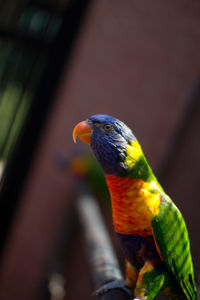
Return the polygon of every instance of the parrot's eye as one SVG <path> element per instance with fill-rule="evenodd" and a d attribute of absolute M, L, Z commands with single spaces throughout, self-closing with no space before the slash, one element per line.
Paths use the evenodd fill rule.
<path fill-rule="evenodd" d="M 105 124 L 103 127 L 103 129 L 107 132 L 113 131 L 111 130 L 113 129 L 112 125 L 108 124 Z"/>

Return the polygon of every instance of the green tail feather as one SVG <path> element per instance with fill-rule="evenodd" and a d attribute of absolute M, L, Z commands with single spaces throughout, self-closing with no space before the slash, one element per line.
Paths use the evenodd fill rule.
<path fill-rule="evenodd" d="M 188 277 L 181 281 L 180 280 L 180 284 L 187 298 L 188 299 L 195 300 L 197 299 L 196 286 L 194 284 L 194 277 L 193 279 L 191 273 Z"/>

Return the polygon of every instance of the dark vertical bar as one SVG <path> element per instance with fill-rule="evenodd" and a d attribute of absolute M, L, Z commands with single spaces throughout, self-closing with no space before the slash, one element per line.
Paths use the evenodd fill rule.
<path fill-rule="evenodd" d="M 200 104 L 200 79 L 199 77 L 197 81 L 195 84 L 194 88 L 183 113 L 181 120 L 180 120 L 176 129 L 171 138 L 171 140 L 162 160 L 158 169 L 156 173 L 161 183 L 164 184 L 166 178 L 170 171 L 174 161 L 181 146 L 190 129 L 190 126 L 195 115 L 198 111 Z"/>
<path fill-rule="evenodd" d="M 39 85 L 31 107 L 29 115 L 18 143 L 12 156 L 8 162 L 1 181 L 0 192 L 0 216 L 1 220 L 0 239 L 0 249 L 2 250 L 4 244 L 11 225 L 12 220 L 27 173 L 31 165 L 32 158 L 40 136 L 45 124 L 48 114 L 53 102 L 57 86 L 62 73 L 63 68 L 69 62 L 73 43 L 76 37 L 85 13 L 90 2 L 89 0 L 72 0 L 69 4 L 64 14 L 63 22 L 60 30 L 53 44 L 50 48 L 48 54 L 49 58 L 49 62 L 45 70 Z"/>

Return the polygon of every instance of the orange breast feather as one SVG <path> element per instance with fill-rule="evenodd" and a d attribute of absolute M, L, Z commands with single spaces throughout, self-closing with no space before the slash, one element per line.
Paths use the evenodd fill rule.
<path fill-rule="evenodd" d="M 139 231 L 144 232 L 142 231 L 150 232 L 151 221 L 158 212 L 159 210 L 160 198 L 159 187 L 155 181 L 145 182 L 141 179 L 121 178 L 114 175 L 106 175 L 106 181 L 110 192 L 112 204 L 113 223 L 116 232 L 124 234 L 134 234 Z"/>

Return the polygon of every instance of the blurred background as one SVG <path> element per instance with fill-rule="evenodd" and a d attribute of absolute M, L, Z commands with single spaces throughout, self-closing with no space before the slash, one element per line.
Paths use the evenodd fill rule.
<path fill-rule="evenodd" d="M 72 139 L 72 128 L 80 121 L 93 114 L 100 113 L 110 114 L 122 120 L 131 128 L 141 144 L 148 160 L 162 185 L 178 206 L 184 215 L 188 228 L 194 265 L 197 277 L 200 271 L 200 223 L 199 219 L 200 141 L 200 4 L 198 0 L 141 1 L 125 0 L 84 0 L 0 0 L 0 165 L 1 181 L 0 186 L 1 224 L 0 241 L 1 245 L 0 270 L 0 299 L 58 300 L 67 299 L 90 299 L 94 288 L 87 260 L 87 248 L 85 248 L 78 217 L 74 208 L 80 181 L 85 181 L 85 173 L 92 192 L 98 200 L 119 261 L 123 264 L 123 259 L 112 230 L 111 213 L 108 195 L 101 172 L 88 151 L 79 142 L 74 146 Z"/>

